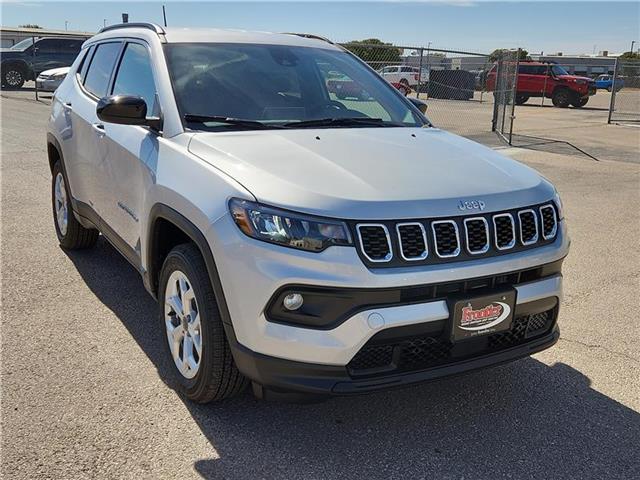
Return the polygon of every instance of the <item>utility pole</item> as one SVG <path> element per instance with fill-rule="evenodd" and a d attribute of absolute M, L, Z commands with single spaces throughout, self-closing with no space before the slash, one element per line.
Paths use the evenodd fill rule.
<path fill-rule="evenodd" d="M 65 20 L 65 31 L 69 30 L 68 29 L 68 27 L 69 21 Z"/>
<path fill-rule="evenodd" d="M 107 18 L 103 19 L 103 27 L 106 27 L 106 19 Z"/>
<path fill-rule="evenodd" d="M 630 53 L 634 54 L 633 53 L 634 44 L 637 42 L 634 39 L 631 43 L 631 46 Z"/>

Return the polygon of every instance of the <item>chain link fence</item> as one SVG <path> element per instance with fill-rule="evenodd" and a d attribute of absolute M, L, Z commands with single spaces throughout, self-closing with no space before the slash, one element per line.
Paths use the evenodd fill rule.
<path fill-rule="evenodd" d="M 436 126 L 484 143 L 496 143 L 496 137 L 493 132 L 495 111 L 493 91 L 488 90 L 489 73 L 493 66 L 488 55 L 471 52 L 425 47 L 417 47 L 351 42 L 340 44 L 359 57 L 385 79 L 406 95 L 427 101 L 428 106 L 427 115 Z M 506 100 L 507 96 L 499 99 Z"/>
<path fill-rule="evenodd" d="M 612 83 L 615 87 L 612 91 L 608 123 L 625 123 L 640 124 L 640 61 L 617 61 L 615 67 Z"/>

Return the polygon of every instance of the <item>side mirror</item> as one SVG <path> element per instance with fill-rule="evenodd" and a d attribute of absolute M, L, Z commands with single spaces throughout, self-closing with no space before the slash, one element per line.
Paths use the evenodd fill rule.
<path fill-rule="evenodd" d="M 421 111 L 421 113 L 426 114 L 426 113 L 428 106 L 426 103 L 416 98 L 412 97 L 406 97 L 409 101 Z"/>
<path fill-rule="evenodd" d="M 142 97 L 127 95 L 113 95 L 115 96 L 104 97 L 99 100 L 96 108 L 96 112 L 99 119 L 105 122 L 126 125 L 133 125 L 148 126 L 157 130 L 161 130 L 161 120 L 155 117 L 147 118 L 147 106 L 145 101 Z"/>

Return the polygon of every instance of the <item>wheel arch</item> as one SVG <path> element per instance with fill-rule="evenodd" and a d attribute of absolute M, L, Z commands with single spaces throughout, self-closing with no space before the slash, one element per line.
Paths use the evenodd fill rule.
<path fill-rule="evenodd" d="M 158 298 L 158 290 L 159 276 L 164 259 L 174 245 L 188 241 L 193 242 L 199 250 L 204 260 L 211 283 L 220 311 L 227 335 L 235 339 L 230 315 L 217 268 L 212 252 L 204 235 L 198 227 L 183 215 L 166 204 L 156 203 L 150 210 L 147 234 L 147 245 L 145 281 L 145 286 L 154 298 Z"/>
<path fill-rule="evenodd" d="M 31 67 L 25 60 L 21 59 L 7 59 L 1 63 L 0 67 L 0 71 L 3 71 L 8 68 L 12 67 L 20 69 L 24 76 L 26 81 L 27 80 L 33 79 L 34 75 Z"/>

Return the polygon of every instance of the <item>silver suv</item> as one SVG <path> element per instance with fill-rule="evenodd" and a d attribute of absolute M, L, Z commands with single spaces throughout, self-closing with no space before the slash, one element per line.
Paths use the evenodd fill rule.
<path fill-rule="evenodd" d="M 188 398 L 202 403 L 238 394 L 249 382 L 260 399 L 354 394 L 414 383 L 513 360 L 545 349 L 558 340 L 557 316 L 562 294 L 561 265 L 570 248 L 561 203 L 553 186 L 535 171 L 478 144 L 433 127 L 418 108 L 355 56 L 326 40 L 304 35 L 215 30 L 164 29 L 147 23 L 108 27 L 87 41 L 54 97 L 47 138 L 55 228 L 64 249 L 90 248 L 101 233 L 140 273 L 147 291 L 158 300 L 160 324 L 148 324 L 165 332 L 167 352 L 180 388 Z M 339 74 L 370 94 L 366 99 L 338 100 L 327 86 Z"/>

